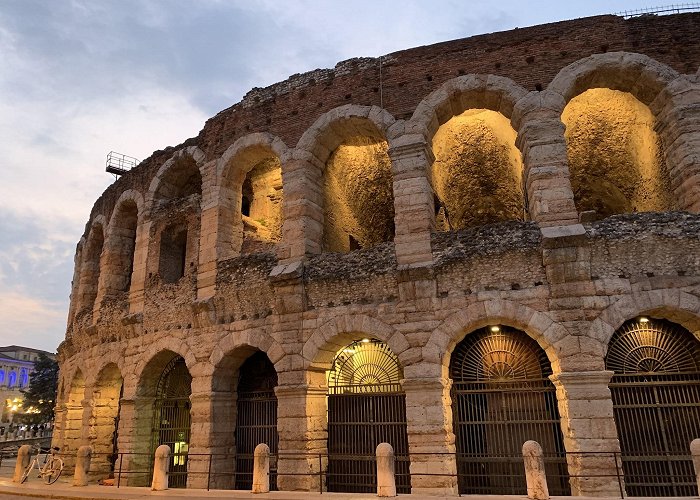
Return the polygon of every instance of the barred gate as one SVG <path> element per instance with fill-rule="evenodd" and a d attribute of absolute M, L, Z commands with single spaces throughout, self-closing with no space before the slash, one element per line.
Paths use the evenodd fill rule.
<path fill-rule="evenodd" d="M 458 486 L 460 494 L 482 494 L 521 495 L 527 492 L 522 456 L 523 442 L 535 439 L 543 448 L 550 495 L 569 495 L 570 491 L 565 453 L 555 390 L 547 376 L 552 373 L 546 355 L 536 342 L 523 333 L 506 327 L 494 326 L 479 330 L 469 335 L 456 347 L 451 359 L 450 372 L 453 383 L 451 395 L 457 452 Z"/>
<path fill-rule="evenodd" d="M 402 371 L 397 358 L 387 345 L 377 340 L 364 339 L 351 344 L 337 354 L 329 375 L 328 412 L 328 464 L 326 478 L 327 490 L 333 492 L 376 493 L 377 484 L 376 469 L 376 446 L 385 441 L 394 447 L 396 462 L 396 485 L 398 493 L 410 493 L 410 480 L 405 398 L 399 381 L 402 377 Z"/>
<path fill-rule="evenodd" d="M 276 490 L 276 456 L 278 452 L 277 409 L 277 401 L 274 389 L 277 384 L 277 375 L 274 367 L 265 353 L 258 351 L 246 360 L 241 367 L 238 384 L 236 435 L 236 464 L 235 489 L 252 490 L 254 458 L 254 450 L 258 444 L 264 443 L 269 446 L 271 455 L 270 472 L 270 490 Z"/>
<path fill-rule="evenodd" d="M 160 445 L 165 444 L 169 446 L 172 452 L 169 477 L 169 488 L 185 488 L 187 483 L 187 453 L 189 448 L 191 416 L 190 412 L 191 404 L 189 397 L 191 393 L 191 383 L 192 379 L 182 357 L 177 356 L 168 363 L 163 371 L 157 386 L 153 414 L 151 461 L 151 471 L 153 466 L 152 460 L 156 448 Z"/>
<path fill-rule="evenodd" d="M 681 327 L 666 321 L 642 318 L 626 322 L 611 338 L 605 367 L 615 372 L 610 385 L 614 415 L 620 442 L 626 491 L 631 496 L 697 496 L 697 486 L 689 448 L 690 442 L 700 436 L 700 345 L 692 334 Z"/>

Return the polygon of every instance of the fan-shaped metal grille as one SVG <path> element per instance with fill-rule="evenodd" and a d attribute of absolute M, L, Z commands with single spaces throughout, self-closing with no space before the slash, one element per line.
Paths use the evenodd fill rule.
<path fill-rule="evenodd" d="M 156 393 L 156 399 L 190 398 L 191 390 L 191 384 L 192 378 L 186 366 L 185 361 L 182 357 L 177 356 L 168 363 L 162 373 L 157 386 Z"/>
<path fill-rule="evenodd" d="M 606 359 L 606 367 L 618 374 L 643 373 L 662 373 L 695 372 L 700 371 L 700 350 L 697 346 L 697 341 L 690 332 L 672 323 L 662 320 L 648 320 L 644 322 L 636 320 L 627 322 L 615 332 L 610 342 Z"/>
<path fill-rule="evenodd" d="M 375 339 L 364 339 L 353 343 L 340 350 L 336 356 L 329 374 L 329 388 L 333 389 L 338 387 L 353 388 L 362 392 L 373 392 L 387 390 L 380 387 L 392 385 L 400 389 L 399 381 L 404 377 L 398 358 L 385 343 Z"/>
<path fill-rule="evenodd" d="M 454 382 L 525 380 L 541 379 L 551 374 L 551 368 L 544 352 L 535 341 L 522 332 L 506 327 L 500 327 L 499 331 L 492 331 L 487 327 L 468 335 L 454 350 L 450 364 L 450 375 Z"/>

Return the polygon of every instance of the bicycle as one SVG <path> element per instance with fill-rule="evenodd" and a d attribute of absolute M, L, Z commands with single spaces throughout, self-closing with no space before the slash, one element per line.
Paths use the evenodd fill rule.
<path fill-rule="evenodd" d="M 39 458 L 41 454 L 41 449 L 37 448 L 37 453 L 26 468 L 21 476 L 20 483 L 24 483 L 29 476 L 32 470 L 35 466 L 38 471 L 38 477 L 45 479 L 46 484 L 53 484 L 61 475 L 64 465 L 62 459 L 54 455 L 54 453 L 59 451 L 59 447 L 53 447 L 45 456 L 43 466 L 39 466 Z"/>

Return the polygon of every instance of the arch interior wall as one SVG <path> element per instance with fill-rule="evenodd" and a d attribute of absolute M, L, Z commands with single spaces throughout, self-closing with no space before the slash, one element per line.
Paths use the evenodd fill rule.
<path fill-rule="evenodd" d="M 128 470 L 147 470 L 152 443 L 157 382 L 168 362 L 180 357 L 190 377 L 188 449 L 192 456 L 183 466 L 187 487 L 202 487 L 203 455 L 214 453 L 233 458 L 215 465 L 214 487 L 234 488 L 240 369 L 251 356 L 266 356 L 275 371 L 274 397 L 278 455 L 274 465 L 279 490 L 315 490 L 328 487 L 329 455 L 329 372 L 338 353 L 367 338 L 387 346 L 400 368 L 397 390 L 405 416 L 407 488 L 416 493 L 458 494 L 465 469 L 455 455 L 460 449 L 459 383 L 451 369 L 455 352 L 492 327 L 516 332 L 538 349 L 551 424 L 562 444 L 557 475 L 566 494 L 597 496 L 619 495 L 613 454 L 625 454 L 629 432 L 615 402 L 617 371 L 605 361 L 610 343 L 631 322 L 643 317 L 684 330 L 696 355 L 700 330 L 700 123 L 699 117 L 700 13 L 627 20 L 601 16 L 404 51 L 384 57 L 382 87 L 374 86 L 376 59 L 351 60 L 249 94 L 243 101 L 209 120 L 198 137 L 153 156 L 106 190 L 96 203 L 77 251 L 67 334 L 59 350 L 62 388 L 57 407 L 55 442 L 69 454 L 85 443 L 106 456 L 115 444 Z M 569 48 L 555 55 L 534 51 L 545 36 Z M 502 63 L 518 45 L 533 53 L 523 62 Z M 682 56 L 665 48 L 670 31 L 685 45 Z M 478 61 L 459 56 L 487 45 L 497 47 Z M 96 476 L 111 472 L 108 459 L 100 461 Z M 148 474 L 126 480 L 131 484 L 145 484 Z M 633 33 L 642 28 L 653 35 L 641 40 Z M 478 389 L 475 400 L 488 400 Z"/>

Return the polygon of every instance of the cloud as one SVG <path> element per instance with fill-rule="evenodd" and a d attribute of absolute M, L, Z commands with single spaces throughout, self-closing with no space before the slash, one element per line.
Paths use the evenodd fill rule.
<path fill-rule="evenodd" d="M 39 300 L 33 297 L 12 292 L 0 291 L 0 318 L 4 318 L 0 343 L 7 345 L 20 345 L 29 346 L 49 351 L 55 352 L 58 345 L 57 339 L 61 340 L 65 333 L 64 329 L 67 313 L 63 309 L 62 304 Z M 56 331 L 60 325 L 62 331 Z"/>

